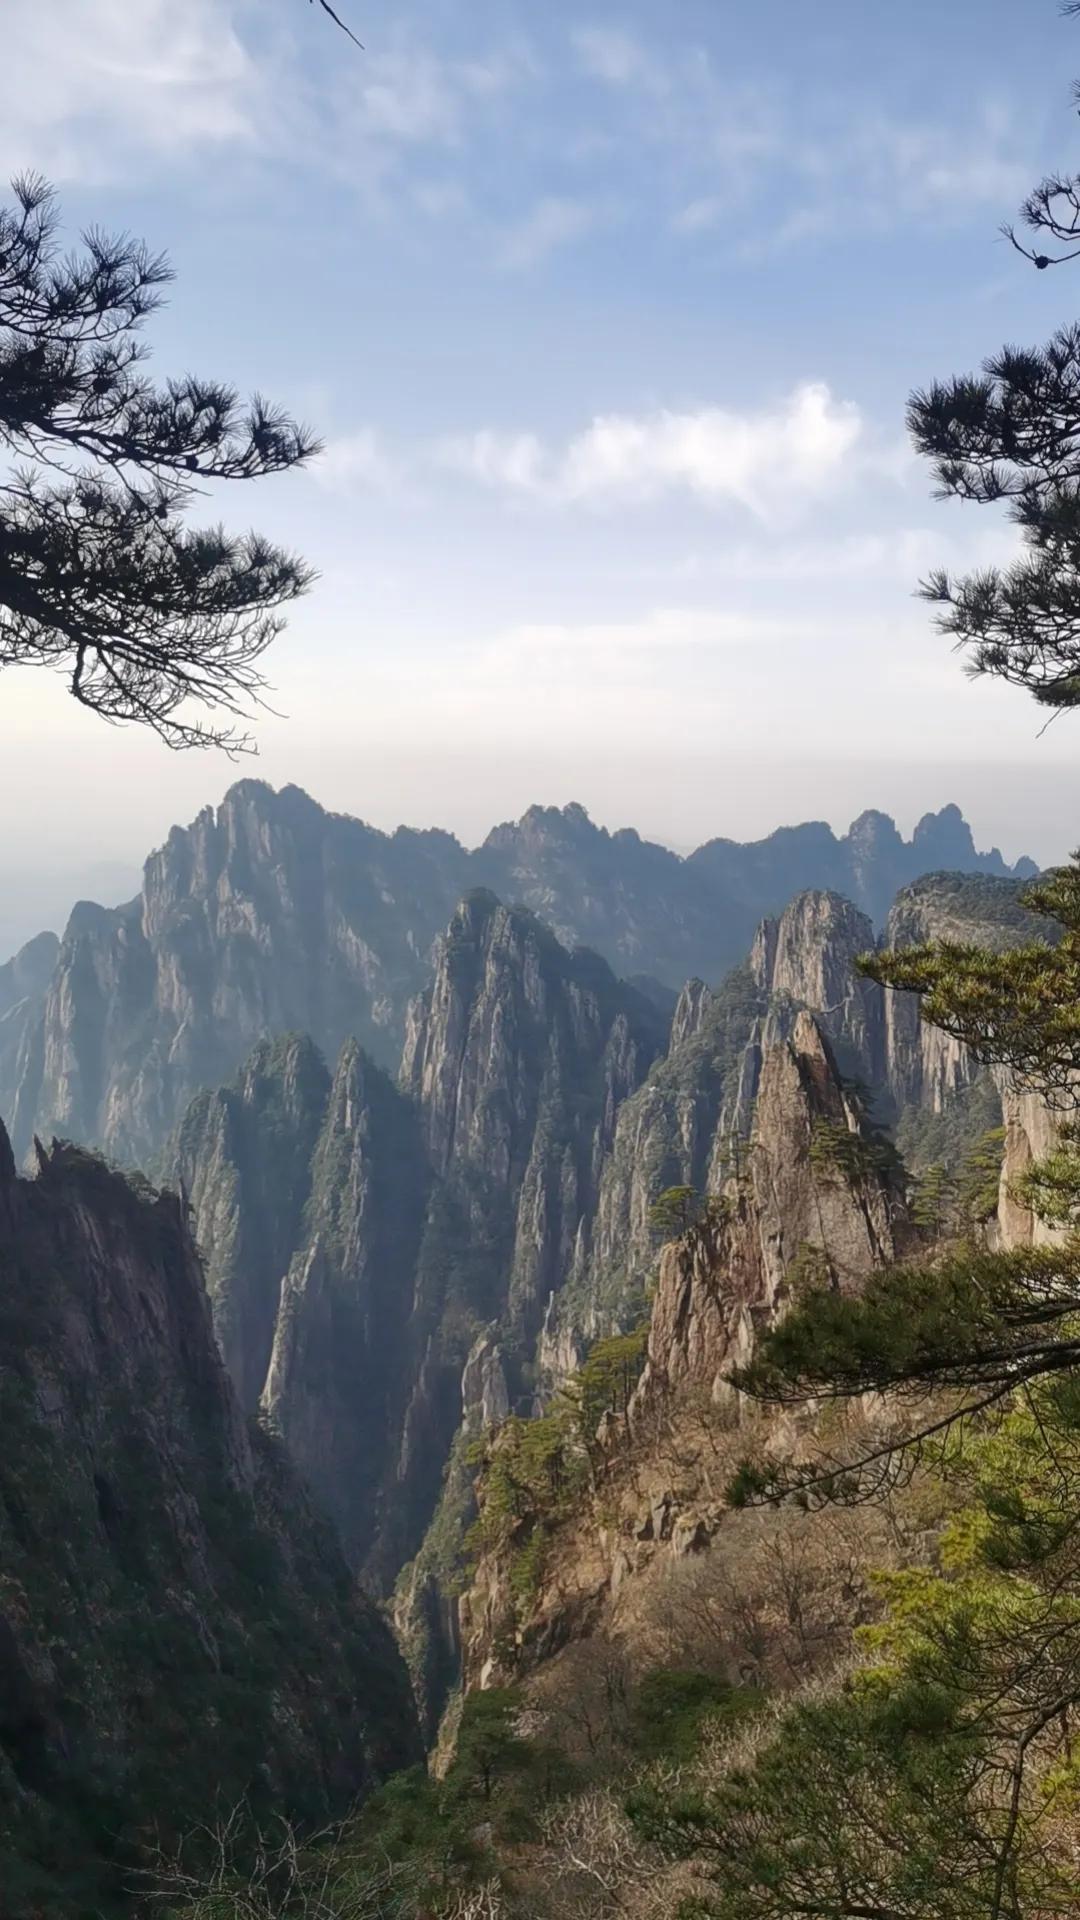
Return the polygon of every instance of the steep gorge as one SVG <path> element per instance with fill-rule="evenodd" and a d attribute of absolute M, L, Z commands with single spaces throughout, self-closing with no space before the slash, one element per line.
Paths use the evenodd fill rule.
<path fill-rule="evenodd" d="M 261 1044 L 233 1086 L 195 1099 L 176 1136 L 170 1166 L 192 1198 L 223 1350 L 246 1405 L 261 1406 L 340 1525 L 351 1557 L 383 1591 L 417 1546 L 439 1497 L 443 1471 L 461 1416 L 461 1379 L 473 1345 L 492 1324 L 502 1332 L 513 1397 L 528 1391 L 527 1369 L 545 1305 L 571 1266 L 582 1224 L 591 1217 L 618 1110 L 663 1049 L 666 1028 L 661 1014 L 594 955 L 567 952 L 534 916 L 477 892 L 465 898 L 435 950 L 433 982 L 410 1010 L 399 1088 L 350 1040 L 330 1077 L 306 1038 Z"/>

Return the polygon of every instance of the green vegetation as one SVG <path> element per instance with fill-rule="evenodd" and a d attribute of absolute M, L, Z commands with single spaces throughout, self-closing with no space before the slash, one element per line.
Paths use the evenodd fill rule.
<path fill-rule="evenodd" d="M 0 1225 L 0 1432 L 0 1870 L 5 1915 L 91 1916 L 116 1909 L 147 1844 L 172 1838 L 213 1814 L 213 1798 L 248 1801 L 253 1819 L 278 1811 L 315 1825 L 346 1804 L 354 1791 L 415 1750 L 415 1733 L 401 1665 L 382 1619 L 355 1592 L 335 1542 L 309 1506 L 275 1442 L 257 1426 L 247 1433 L 225 1391 L 175 1198 L 150 1197 L 87 1152 L 55 1149 L 38 1182 L 17 1184 Z"/>
<path fill-rule="evenodd" d="M 705 1730 L 733 1726 L 762 1707 L 762 1695 L 758 1689 L 733 1687 L 714 1675 L 692 1671 L 660 1669 L 645 1674 L 636 1691 L 630 1713 L 630 1740 L 635 1750 L 645 1761 L 690 1761 L 699 1748 Z"/>
<path fill-rule="evenodd" d="M 666 1239 L 681 1237 L 703 1222 L 705 1215 L 705 1201 L 691 1185 L 679 1185 L 668 1188 L 658 1196 L 649 1209 L 649 1224 L 654 1233 Z"/>
<path fill-rule="evenodd" d="M 857 1131 L 845 1122 L 816 1119 L 812 1124 L 809 1153 L 811 1165 L 820 1173 L 837 1175 L 850 1184 L 876 1179 L 899 1178 L 900 1164 L 895 1148 L 883 1133 L 877 1130 L 866 1132 Z"/>
<path fill-rule="evenodd" d="M 607 1415 L 624 1419 L 645 1359 L 648 1326 L 643 1324 L 629 1333 L 597 1342 L 576 1375 L 562 1388 L 550 1410 L 535 1418 L 510 1417 L 496 1433 L 473 1443 L 465 1458 L 479 1475 L 479 1516 L 466 1538 L 466 1552 L 475 1557 L 486 1550 L 506 1551 L 509 1556 L 509 1584 L 520 1614 L 525 1614 L 543 1582 L 548 1540 L 558 1525 L 573 1513 L 584 1491 L 593 1485 L 604 1455 L 596 1434 Z"/>
<path fill-rule="evenodd" d="M 263 682 L 256 662 L 282 628 L 281 609 L 304 592 L 313 576 L 302 561 L 254 534 L 229 539 L 220 526 L 191 531 L 184 517 L 207 482 L 256 478 L 302 466 L 319 448 L 312 435 L 258 397 L 245 411 L 234 388 L 186 376 L 154 389 L 144 371 L 143 323 L 159 307 L 171 273 L 166 261 L 126 235 L 89 234 L 83 253 L 61 254 L 55 193 L 41 178 L 28 175 L 14 182 L 15 205 L 0 209 L 0 331 L 3 337 L 4 448 L 19 465 L 3 480 L 4 536 L 0 559 L 0 665 L 39 665 L 63 670 L 73 697 L 108 720 L 144 723 L 170 746 L 246 745 L 231 719 L 256 704 Z M 218 714 L 215 724 L 189 716 L 189 701 Z"/>
<path fill-rule="evenodd" d="M 967 1232 L 991 1219 L 998 1206 L 1005 1140 L 1000 1097 L 987 1071 L 954 1095 L 939 1112 L 906 1109 L 896 1129 L 897 1146 L 911 1177 L 911 1207 L 913 1219 L 931 1240 Z"/>

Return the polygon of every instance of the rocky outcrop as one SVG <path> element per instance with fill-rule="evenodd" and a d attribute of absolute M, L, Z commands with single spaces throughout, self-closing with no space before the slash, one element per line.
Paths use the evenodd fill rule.
<path fill-rule="evenodd" d="M 1016 1185 L 1037 1161 L 1047 1158 L 1058 1144 L 1062 1114 L 1050 1107 L 1040 1095 L 1011 1088 L 1006 1079 L 1001 1093 L 1005 1134 L 996 1225 L 998 1243 L 1006 1249 L 1059 1244 L 1068 1236 L 1066 1230 L 1048 1226 L 1027 1209 L 1015 1190 Z"/>
<path fill-rule="evenodd" d="M 228 1367 L 245 1408 L 262 1411 L 338 1525 L 351 1560 L 367 1567 L 383 1536 L 382 1514 L 395 1511 L 394 1479 L 413 1370 L 411 1332 L 419 1255 L 430 1183 L 417 1111 L 354 1041 L 344 1046 L 332 1078 L 309 1038 L 287 1038 L 259 1044 L 233 1084 L 193 1101 L 168 1154 L 169 1171 L 189 1196 L 205 1261 L 216 1331 Z"/>
<path fill-rule="evenodd" d="M 797 896 L 778 919 L 764 921 L 756 934 L 749 966 L 761 993 L 813 1009 L 849 1074 L 873 1089 L 884 1076 L 884 1021 L 881 989 L 856 973 L 856 961 L 875 947 L 874 927 L 868 917 L 836 893 L 806 892 Z"/>
<path fill-rule="evenodd" d="M 757 1331 L 774 1323 L 789 1296 L 791 1273 L 802 1266 L 841 1290 L 854 1291 L 869 1274 L 892 1258 L 906 1222 L 902 1197 L 878 1144 L 844 1085 L 823 1027 L 805 1011 L 798 1013 L 790 1039 L 783 1039 L 775 1026 L 766 1030 L 753 1134 L 741 1179 L 730 1187 L 725 1205 L 697 1231 L 664 1248 L 650 1323 L 647 1365 L 635 1399 L 640 1409 L 658 1396 L 697 1387 L 716 1395 L 729 1368 L 748 1359 Z"/>
<path fill-rule="evenodd" d="M 387 1771 L 416 1757 L 418 1739 L 403 1669 L 383 1621 L 353 1585 L 335 1542 L 273 1441 L 245 1419 L 217 1351 L 198 1257 L 179 1198 L 136 1190 L 94 1158 L 68 1146 L 40 1152 L 37 1179 L 20 1179 L 0 1128 L 0 1269 L 3 1273 L 3 1340 L 0 1361 L 0 1861 L 6 1913 L 98 1911 L 108 1905 L 147 1839 L 164 1841 L 246 1798 L 254 1811 L 317 1820 L 341 1812 Z"/>
<path fill-rule="evenodd" d="M 476 894 L 465 902 L 437 950 L 434 984 L 410 1011 L 401 1078 L 420 1106 L 432 1163 L 473 1211 L 486 1216 L 488 1234 L 505 1233 L 509 1280 L 508 1306 L 515 1323 L 534 1335 L 551 1292 L 560 1287 L 582 1257 L 581 1236 L 595 1210 L 601 1170 L 614 1139 L 620 1110 L 663 1049 L 666 1024 L 649 1001 L 617 981 L 605 963 L 585 950 L 568 953 L 532 914 L 504 908 L 489 894 Z"/>
<path fill-rule="evenodd" d="M 330 1058 L 351 1034 L 384 1066 L 396 1068 L 408 1002 L 428 982 L 431 944 L 464 890 L 481 885 L 542 915 L 569 949 L 586 943 L 625 975 L 641 975 L 646 998 L 661 1006 L 693 975 L 715 984 L 747 952 L 757 922 L 809 887 L 839 890 L 878 920 L 894 890 L 947 852 L 964 867 L 1005 874 L 1000 854 L 977 855 L 955 808 L 927 818 L 907 844 L 884 815 L 864 815 L 842 839 L 820 824 L 784 830 L 752 846 L 714 840 L 686 860 L 630 831 L 611 833 L 593 824 L 580 806 L 532 809 L 470 853 L 448 834 L 401 829 L 390 835 L 321 809 L 301 791 L 246 780 L 149 857 L 140 898 L 116 910 L 83 903 L 72 914 L 46 984 L 37 971 L 47 947 L 36 942 L 17 1025 L 4 1030 L 4 975 L 20 970 L 20 960 L 0 970 L 0 1104 L 21 1161 L 35 1129 L 80 1138 L 127 1162 L 154 1158 L 197 1089 L 226 1081 L 259 1038 L 305 1031 Z"/>
<path fill-rule="evenodd" d="M 422 1149 L 418 1116 L 393 1083 L 350 1041 L 341 1053 L 311 1163 L 302 1234 L 282 1282 L 270 1361 L 261 1398 L 265 1416 L 339 1525 L 349 1558 L 385 1589 L 425 1515 L 412 1512 L 403 1458 L 410 1396 L 414 1394 L 427 1330 L 415 1321 L 415 1291 L 431 1181 Z M 426 1475 L 438 1478 L 442 1459 L 425 1460 Z"/>
<path fill-rule="evenodd" d="M 279 1311 L 281 1281 L 303 1232 L 304 1213 L 310 1196 L 310 1163 L 325 1117 L 331 1078 L 311 1039 L 290 1036 L 258 1043 L 234 1084 L 196 1096 L 186 1114 L 167 1157 L 170 1177 L 179 1180 L 190 1201 L 196 1221 L 218 1340 L 241 1403 L 249 1412 L 257 1409 L 266 1379 Z"/>
<path fill-rule="evenodd" d="M 669 1051 L 677 1051 L 697 1034 L 708 1020 L 712 1001 L 711 989 L 702 980 L 695 978 L 686 983 L 677 1001 L 673 1016 L 669 1042 Z"/>
<path fill-rule="evenodd" d="M 889 913 L 883 937 L 885 947 L 899 948 L 939 941 L 981 945 L 996 950 L 1047 938 L 1048 922 L 1021 907 L 1017 882 L 942 872 L 928 877 L 902 891 Z M 884 996 L 885 1054 L 884 1076 L 896 1111 L 909 1106 L 940 1113 L 955 1095 L 970 1086 L 978 1071 L 960 1042 L 921 1020 L 917 996 L 887 991 Z"/>
<path fill-rule="evenodd" d="M 600 1169 L 594 1210 L 579 1234 L 561 1291 L 549 1296 L 538 1354 L 542 1378 L 548 1385 L 564 1379 L 591 1340 L 639 1319 L 656 1261 L 656 1236 L 649 1219 L 651 1205 L 667 1187 L 687 1185 L 702 1193 L 718 1192 L 736 1165 L 748 1135 L 757 1091 L 760 1023 L 767 1004 L 747 970 L 737 970 L 716 990 L 703 995 L 691 984 L 679 1005 L 670 1051 L 656 1062 L 643 1085 L 619 1106 L 608 1151 Z"/>

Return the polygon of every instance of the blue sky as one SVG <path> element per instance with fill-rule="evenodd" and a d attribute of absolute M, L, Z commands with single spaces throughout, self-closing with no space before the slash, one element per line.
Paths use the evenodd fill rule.
<path fill-rule="evenodd" d="M 912 384 L 969 367 L 1006 339 L 1038 340 L 1075 311 L 1075 282 L 1029 271 L 996 232 L 1043 170 L 1072 162 L 1077 135 L 1068 82 L 1080 65 L 1080 35 L 1048 0 L 780 0 L 522 6 L 508 0 L 341 0 L 367 47 L 362 55 L 302 0 L 6 0 L 0 163 L 52 175 L 74 229 L 90 221 L 133 229 L 170 252 L 179 278 L 153 330 L 156 366 L 214 371 L 303 413 L 328 444 L 317 469 L 207 504 L 301 547 L 323 576 L 269 661 L 278 713 L 260 721 L 258 772 L 382 824 L 440 822 L 471 838 L 535 800 L 581 799 L 606 824 L 632 823 L 677 845 L 885 805 L 908 825 L 926 807 L 958 798 L 984 841 L 1057 858 L 1079 837 L 1076 721 L 1038 735 L 1039 715 L 1018 692 L 968 682 L 911 591 L 925 568 L 1007 556 L 1013 537 L 987 513 L 938 503 L 903 440 L 903 403 Z M 25 898 L 31 866 L 62 894 L 74 874 L 111 880 L 236 776 L 221 756 L 174 756 L 132 731 L 108 731 L 38 675 L 4 676 L 3 817 L 35 822 L 0 858 L 7 898 Z"/>

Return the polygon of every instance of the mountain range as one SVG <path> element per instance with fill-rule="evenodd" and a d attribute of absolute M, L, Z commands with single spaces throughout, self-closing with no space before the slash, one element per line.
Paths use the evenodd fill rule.
<path fill-rule="evenodd" d="M 199 1817 L 202 1770 L 224 1787 L 315 1818 L 419 1751 L 400 1663 L 372 1598 L 390 1608 L 429 1741 L 454 1682 L 497 1674 L 516 1635 L 565 1636 L 570 1589 L 588 1616 L 626 1573 L 626 1544 L 563 1567 L 529 1626 L 506 1561 L 470 1567 L 476 1444 L 509 1415 L 541 1411 L 599 1341 L 652 1324 L 642 1394 L 648 1408 L 680 1381 L 711 1395 L 722 1359 L 780 1310 L 792 1269 L 824 1257 L 838 1286 L 856 1285 L 914 1232 L 896 1147 L 957 1166 L 1002 1123 L 999 1088 L 904 995 L 884 994 L 853 970 L 867 949 L 943 936 L 1009 945 L 1038 929 L 1020 899 L 1023 874 L 977 852 L 955 808 L 926 818 L 908 843 L 882 815 L 864 815 L 843 839 L 810 825 L 747 848 L 716 841 L 684 860 L 631 834 L 596 829 L 580 808 L 534 809 L 471 853 L 442 832 L 379 834 L 290 790 L 244 781 L 148 859 L 141 896 L 121 909 L 77 905 L 61 942 L 44 933 L 0 969 L 0 1114 L 0 1247 L 7 1275 L 0 1528 L 10 1579 L 0 1611 L 0 1849 L 23 1879 L 25 1912 L 71 1873 L 116 1878 L 112 1855 L 62 1813 L 90 1779 L 105 1782 L 114 1829 L 175 1803 L 177 1820 Z M 702 1267 L 659 1266 L 653 1202 L 673 1186 L 707 1197 L 727 1224 Z M 657 1512 L 628 1522 L 637 1540 L 706 1537 L 713 1521 L 656 1489 Z M 189 1765 L 175 1746 L 178 1676 L 197 1673 L 208 1707 Z M 1004 1151 L 1021 1165 L 1039 1119 L 1015 1109 Z M 212 1757 L 221 1700 L 236 1705 L 237 1738 Z M 87 1147 L 150 1169 L 123 1177 Z"/>
<path fill-rule="evenodd" d="M 328 1058 L 353 1036 L 381 1066 L 397 1069 L 410 1002 L 430 980 L 432 948 L 464 893 L 480 887 L 538 914 L 566 947 L 589 946 L 664 1007 L 692 976 L 715 983 L 746 953 L 758 923 L 805 889 L 836 890 L 880 925 L 898 888 L 928 872 L 946 870 L 1021 878 L 1036 870 L 1026 859 L 1010 869 L 997 851 L 980 855 L 957 808 L 926 815 L 906 842 L 886 814 L 867 812 L 840 838 L 821 822 L 786 828 L 755 844 L 713 840 L 685 859 L 627 829 L 613 833 L 594 825 L 580 806 L 530 809 L 517 824 L 500 826 L 473 852 L 439 830 L 381 833 L 349 817 L 326 813 L 302 791 L 244 780 L 148 857 L 140 896 L 117 909 L 84 902 L 74 908 L 61 941 L 44 933 L 0 969 L 0 1107 L 21 1160 L 35 1132 L 98 1144 L 124 1162 L 152 1160 L 196 1090 L 228 1079 L 260 1037 L 294 1031 L 308 1034 Z"/>

